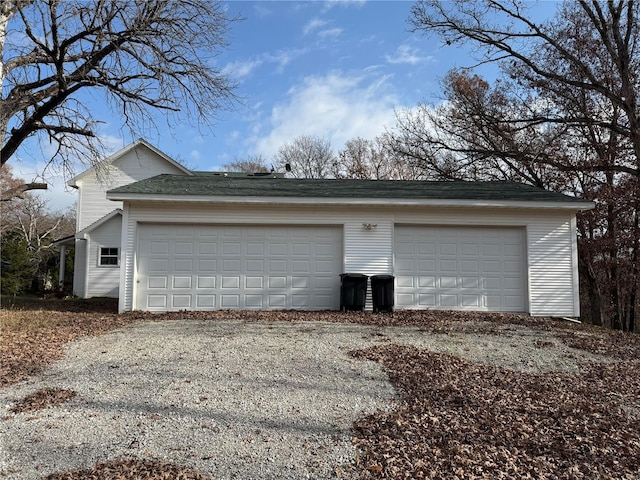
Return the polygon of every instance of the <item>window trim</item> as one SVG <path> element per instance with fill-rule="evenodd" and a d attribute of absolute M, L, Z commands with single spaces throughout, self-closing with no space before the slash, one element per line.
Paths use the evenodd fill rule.
<path fill-rule="evenodd" d="M 106 247 L 100 246 L 98 249 L 98 267 L 119 267 L 120 261 L 120 248 L 116 247 Z M 111 259 L 115 259 L 115 263 L 102 263 Z"/>

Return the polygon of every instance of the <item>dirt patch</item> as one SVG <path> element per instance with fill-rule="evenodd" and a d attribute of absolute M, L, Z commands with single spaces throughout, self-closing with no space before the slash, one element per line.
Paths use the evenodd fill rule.
<path fill-rule="evenodd" d="M 196 470 L 185 467 L 154 460 L 124 459 L 116 459 L 108 462 L 100 463 L 90 469 L 81 469 L 68 472 L 61 472 L 48 475 L 44 480 L 120 480 L 124 479 L 131 480 L 153 480 L 168 479 L 191 480 L 209 480 L 210 477 L 205 476 L 201 474 Z"/>
<path fill-rule="evenodd" d="M 13 413 L 19 413 L 35 411 L 58 406 L 64 403 L 70 399 L 76 396 L 76 392 L 72 390 L 66 389 L 45 387 L 29 395 L 17 402 L 9 411 Z"/>

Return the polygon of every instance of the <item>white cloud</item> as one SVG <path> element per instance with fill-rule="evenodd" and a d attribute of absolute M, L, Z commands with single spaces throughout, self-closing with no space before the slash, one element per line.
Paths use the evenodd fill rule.
<path fill-rule="evenodd" d="M 313 18 L 303 27 L 303 31 L 304 35 L 307 35 L 312 32 L 321 28 L 326 25 L 327 25 L 328 22 L 324 20 L 317 18 Z"/>
<path fill-rule="evenodd" d="M 324 5 L 324 10 L 326 11 L 336 6 L 350 7 L 353 6 L 357 7 L 361 7 L 365 4 L 367 0 L 325 0 Z"/>
<path fill-rule="evenodd" d="M 400 45 L 397 49 L 394 55 L 386 55 L 385 58 L 388 63 L 393 64 L 408 64 L 413 65 L 427 61 L 433 60 L 433 57 L 421 57 L 418 50 L 408 45 Z"/>
<path fill-rule="evenodd" d="M 388 76 L 350 75 L 333 72 L 327 75 L 306 77 L 301 84 L 290 89 L 285 100 L 273 107 L 269 118 L 262 122 L 254 123 L 253 135 L 249 140 L 253 145 L 254 154 L 261 154 L 268 158 L 274 155 L 283 144 L 301 135 L 313 135 L 328 139 L 336 150 L 341 149 L 346 141 L 355 137 L 372 138 L 384 131 L 385 127 L 392 125 L 394 118 L 394 109 L 398 103 L 398 99 L 390 85 Z"/>
<path fill-rule="evenodd" d="M 343 30 L 344 29 L 338 28 L 332 28 L 330 29 L 322 30 L 318 32 L 318 37 L 324 40 L 329 39 L 334 39 L 338 37 L 342 34 Z"/>
<path fill-rule="evenodd" d="M 291 50 L 282 50 L 275 53 L 263 53 L 247 60 L 233 62 L 229 63 L 222 68 L 222 73 L 231 77 L 237 81 L 240 81 L 251 75 L 255 70 L 267 64 L 271 64 L 276 66 L 275 73 L 282 73 L 287 65 L 296 58 L 307 51 L 304 49 L 293 49 Z"/>
<path fill-rule="evenodd" d="M 190 152 L 190 159 L 197 162 L 201 160 L 201 153 L 197 150 L 195 149 Z"/>
<path fill-rule="evenodd" d="M 224 66 L 222 73 L 231 77 L 237 80 L 241 80 L 250 75 L 254 70 L 262 65 L 265 61 L 260 57 L 249 59 L 250 60 L 231 62 Z"/>

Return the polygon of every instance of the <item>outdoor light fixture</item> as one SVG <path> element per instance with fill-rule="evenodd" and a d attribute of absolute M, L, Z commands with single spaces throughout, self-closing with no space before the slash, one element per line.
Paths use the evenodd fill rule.
<path fill-rule="evenodd" d="M 365 223 L 363 223 L 363 228 L 370 231 L 377 227 L 377 224 Z"/>

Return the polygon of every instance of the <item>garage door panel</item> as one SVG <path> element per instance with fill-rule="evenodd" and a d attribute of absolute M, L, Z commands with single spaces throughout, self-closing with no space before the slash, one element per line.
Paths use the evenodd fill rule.
<path fill-rule="evenodd" d="M 216 272 L 217 268 L 217 261 L 214 259 L 200 259 L 198 262 L 198 273 L 202 275 L 203 274 Z"/>
<path fill-rule="evenodd" d="M 222 272 L 225 273 L 231 273 L 240 272 L 241 265 L 241 261 L 238 257 L 237 259 L 223 259 L 222 264 Z"/>
<path fill-rule="evenodd" d="M 191 255 L 193 252 L 193 243 L 191 242 L 176 242 L 174 245 L 174 253 L 177 255 Z"/>
<path fill-rule="evenodd" d="M 197 295 L 197 307 L 200 308 L 214 308 L 215 306 L 215 295 Z"/>
<path fill-rule="evenodd" d="M 295 273 L 302 273 L 309 272 L 310 270 L 310 264 L 309 260 L 294 260 L 292 263 L 292 272 Z"/>
<path fill-rule="evenodd" d="M 191 283 L 192 279 L 191 276 L 174 276 L 173 279 L 173 288 L 176 289 L 191 289 Z"/>
<path fill-rule="evenodd" d="M 525 311 L 526 286 L 526 274 L 524 258 L 524 230 L 519 228 L 477 227 L 432 227 L 408 226 L 396 226 L 395 233 L 394 260 L 396 280 L 396 302 L 399 308 L 473 309 L 503 311 Z"/>
<path fill-rule="evenodd" d="M 148 298 L 148 303 L 146 304 L 148 308 L 163 308 L 163 309 L 167 307 L 167 296 L 165 295 L 148 295 L 147 300 Z"/>
<path fill-rule="evenodd" d="M 179 295 L 174 294 L 172 297 L 172 307 L 176 309 L 186 309 L 191 307 L 191 295 Z"/>
<path fill-rule="evenodd" d="M 462 295 L 462 303 L 463 307 L 481 307 L 481 303 L 479 295 Z"/>
<path fill-rule="evenodd" d="M 330 289 L 332 290 L 335 288 L 336 280 L 334 276 L 319 276 L 314 276 L 315 284 L 316 289 L 322 289 L 326 290 Z"/>
<path fill-rule="evenodd" d="M 257 308 L 259 309 L 263 307 L 263 296 L 260 294 L 248 294 L 250 295 L 245 295 L 245 307 L 250 309 Z"/>
<path fill-rule="evenodd" d="M 174 259 L 173 271 L 183 273 L 189 273 L 193 271 L 193 259 Z"/>
<path fill-rule="evenodd" d="M 260 257 L 264 256 L 265 250 L 265 245 L 262 243 L 251 243 L 247 244 L 247 252 L 246 250 L 247 255 L 253 255 L 260 256 Z"/>
<path fill-rule="evenodd" d="M 245 262 L 245 271 L 248 273 L 259 273 L 264 271 L 264 260 L 262 259 L 247 259 Z"/>
<path fill-rule="evenodd" d="M 277 244 L 273 244 L 269 245 L 269 255 L 272 256 L 286 256 L 287 254 L 287 245 L 285 244 L 275 243 Z"/>
<path fill-rule="evenodd" d="M 310 288 L 311 282 L 311 281 L 310 277 L 306 276 L 293 276 L 292 278 L 292 282 L 291 284 L 293 289 L 306 289 Z"/>
<path fill-rule="evenodd" d="M 262 289 L 264 286 L 264 280 L 262 276 L 257 277 L 255 276 L 246 276 L 245 279 L 245 288 L 250 289 Z"/>
<path fill-rule="evenodd" d="M 149 276 L 148 279 L 148 288 L 151 289 L 165 289 L 167 288 L 168 280 L 166 276 Z"/>
<path fill-rule="evenodd" d="M 138 242 L 137 278 L 141 280 L 136 290 L 136 308 L 158 310 L 191 308 L 195 309 L 272 308 L 337 309 L 339 305 L 339 275 L 342 271 L 342 227 L 284 227 L 232 226 L 179 226 L 142 224 L 139 229 Z"/>
<path fill-rule="evenodd" d="M 268 296 L 269 308 L 274 309 L 284 309 L 286 306 L 286 297 L 283 293 L 279 295 L 270 295 Z"/>
<path fill-rule="evenodd" d="M 169 252 L 169 244 L 167 241 L 163 241 L 159 242 L 155 241 L 157 242 L 151 242 L 151 243 L 148 250 L 153 254 L 157 254 L 161 255 L 170 253 Z"/>
<path fill-rule="evenodd" d="M 208 242 L 206 243 L 199 243 L 198 246 L 198 251 L 199 255 L 215 255 L 217 252 L 217 243 Z"/>
<path fill-rule="evenodd" d="M 215 289 L 216 285 L 216 277 L 210 276 L 205 276 L 199 275 L 197 281 L 197 287 L 201 289 Z"/>

